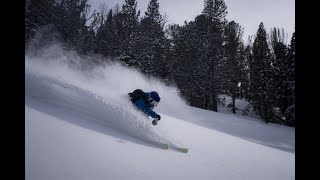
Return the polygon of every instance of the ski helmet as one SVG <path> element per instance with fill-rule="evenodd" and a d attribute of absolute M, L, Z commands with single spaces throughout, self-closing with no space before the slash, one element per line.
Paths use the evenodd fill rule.
<path fill-rule="evenodd" d="M 149 97 L 155 101 L 159 103 L 161 98 L 159 94 L 155 91 L 151 91 Z"/>
<path fill-rule="evenodd" d="M 160 102 L 160 98 L 161 98 L 159 94 L 155 91 L 151 91 L 149 94 L 149 98 L 148 101 L 150 106 L 153 107 L 158 106 L 156 105 Z"/>

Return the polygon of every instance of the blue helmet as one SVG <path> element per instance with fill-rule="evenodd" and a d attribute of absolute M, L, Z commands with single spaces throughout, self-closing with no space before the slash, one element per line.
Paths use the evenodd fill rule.
<path fill-rule="evenodd" d="M 157 104 L 160 102 L 160 98 L 161 98 L 159 94 L 155 91 L 151 91 L 149 94 L 148 100 L 149 104 L 150 107 L 154 107 L 158 105 Z"/>
<path fill-rule="evenodd" d="M 158 103 L 159 103 L 161 98 L 159 94 L 155 91 L 151 91 L 149 95 L 149 97 Z"/>

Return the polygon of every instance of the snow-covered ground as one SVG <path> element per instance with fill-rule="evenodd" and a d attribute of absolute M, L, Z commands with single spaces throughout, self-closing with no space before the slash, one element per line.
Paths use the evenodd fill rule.
<path fill-rule="evenodd" d="M 237 114 L 232 114 L 224 108 L 220 108 L 221 112 L 213 112 L 187 106 L 183 99 L 179 97 L 176 88 L 167 86 L 155 79 L 148 79 L 135 70 L 114 63 L 94 68 L 89 68 L 85 65 L 77 63 L 79 58 L 76 54 L 64 51 L 57 46 L 53 46 L 44 50 L 36 56 L 26 56 L 25 69 L 25 159 L 26 180 L 85 180 L 162 179 L 241 180 L 290 180 L 295 179 L 295 129 L 270 123 L 266 124 L 262 121 L 254 118 Z M 151 119 L 146 118 L 129 103 L 126 94 L 136 88 L 140 88 L 147 91 L 156 89 L 162 96 L 161 102 L 155 110 L 160 113 L 162 118 L 157 126 L 151 126 Z M 184 153 L 174 148 L 167 150 L 161 148 L 161 143 L 167 143 L 171 147 L 187 147 L 190 152 Z"/>

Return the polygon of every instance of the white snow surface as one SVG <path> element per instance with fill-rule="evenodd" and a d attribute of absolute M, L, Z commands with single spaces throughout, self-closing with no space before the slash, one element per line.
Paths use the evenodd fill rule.
<path fill-rule="evenodd" d="M 137 71 L 116 63 L 110 63 L 97 67 L 90 66 L 90 63 L 78 63 L 89 59 L 79 57 L 74 53 L 62 50 L 58 45 L 43 49 L 36 55 L 27 54 L 25 64 L 25 180 L 121 180 L 125 179 L 136 180 L 162 179 L 177 180 L 196 180 L 291 180 L 295 179 L 295 128 L 288 127 L 270 123 L 266 124 L 261 120 L 239 114 L 233 114 L 225 108 L 220 107 L 220 112 L 214 112 L 191 107 L 180 97 L 177 88 L 165 85 L 159 80 L 146 77 Z M 128 101 L 126 94 L 139 87 L 145 91 L 156 90 L 161 94 L 162 99 L 155 111 L 159 113 L 162 118 L 157 126 L 151 125 L 151 119 L 147 118 Z M 189 149 L 188 154 L 180 151 L 174 147 L 185 147 Z M 160 143 L 168 143 L 170 148 L 166 150 L 162 149 Z M 236 102 L 244 102 L 242 99 Z"/>

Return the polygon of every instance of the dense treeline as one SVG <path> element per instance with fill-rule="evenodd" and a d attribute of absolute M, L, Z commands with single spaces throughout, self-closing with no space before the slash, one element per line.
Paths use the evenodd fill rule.
<path fill-rule="evenodd" d="M 155 0 L 150 0 L 147 9 L 142 16 L 138 10 L 136 0 L 125 0 L 122 6 L 117 5 L 110 9 L 103 8 L 100 12 L 90 10 L 87 0 L 27 0 L 25 6 L 25 35 L 26 45 L 33 40 L 40 28 L 50 26 L 60 35 L 49 38 L 57 38 L 64 43 L 66 47 L 71 48 L 80 54 L 99 54 L 118 61 L 130 66 L 137 68 L 147 75 L 158 77 L 167 83 L 174 83 L 179 88 L 181 95 L 185 97 L 192 106 L 211 110 L 218 111 L 219 104 L 223 105 L 223 101 L 217 95 L 226 94 L 232 97 L 232 103 L 227 105 L 235 113 L 241 111 L 234 106 L 236 98 L 243 98 L 249 101 L 250 105 L 265 122 L 275 122 L 295 127 L 295 32 L 288 46 L 284 31 L 276 28 L 267 33 L 262 22 L 260 24 L 254 37 L 249 38 L 247 45 L 243 41 L 243 28 L 234 21 L 228 22 L 226 18 L 227 12 L 227 7 L 224 0 L 205 0 L 203 11 L 190 22 L 185 21 L 183 25 L 173 24 L 167 25 L 165 19 L 159 12 L 159 2 Z M 240 113 L 247 113 L 243 109 Z M 40 41 L 37 46 L 42 46 Z"/>

